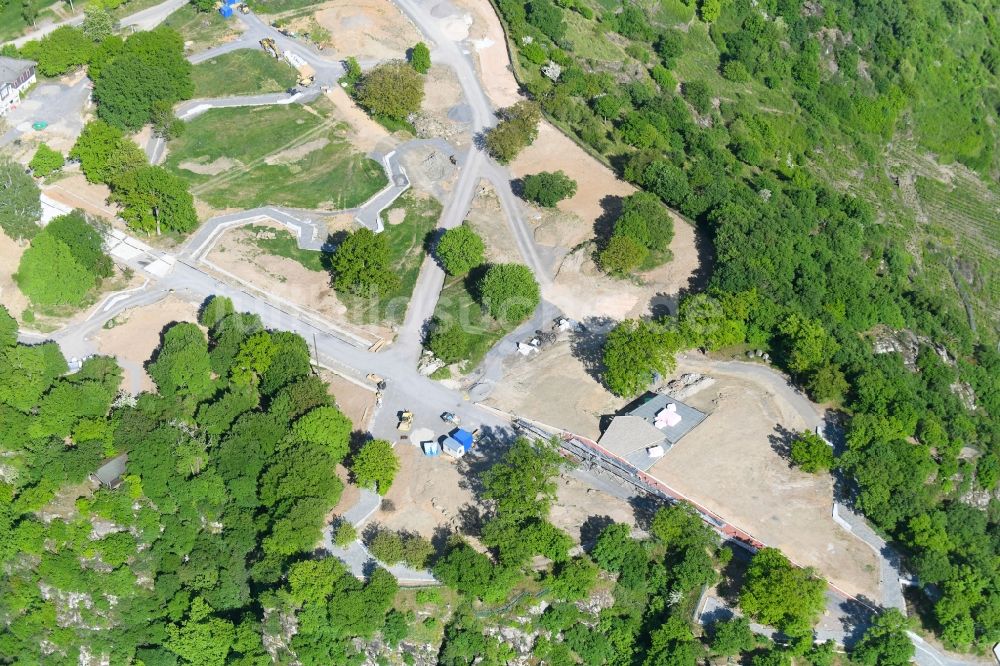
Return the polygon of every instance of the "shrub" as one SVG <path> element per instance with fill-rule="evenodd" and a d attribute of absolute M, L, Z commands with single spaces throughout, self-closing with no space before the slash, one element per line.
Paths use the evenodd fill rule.
<path fill-rule="evenodd" d="M 410 56 L 410 64 L 416 71 L 422 74 L 426 74 L 429 70 L 431 66 L 431 59 L 429 49 L 425 43 L 419 42 L 411 49 Z"/>
<path fill-rule="evenodd" d="M 398 533 L 387 530 L 379 530 L 374 536 L 368 545 L 369 549 L 374 557 L 383 562 L 390 565 L 395 564 L 403 560 L 403 539 Z"/>
<path fill-rule="evenodd" d="M 523 198 L 545 207 L 554 207 L 559 201 L 571 197 L 576 193 L 577 187 L 576 181 L 568 177 L 562 170 L 554 172 L 541 172 L 537 174 L 526 175 L 523 180 Z"/>
<path fill-rule="evenodd" d="M 466 358 L 469 345 L 469 336 L 458 322 L 452 321 L 446 322 L 436 317 L 431 324 L 427 345 L 434 355 L 447 363 L 453 363 Z"/>
<path fill-rule="evenodd" d="M 707 84 L 702 81 L 685 82 L 682 86 L 682 95 L 691 105 L 697 112 L 703 115 L 709 113 L 712 108 L 711 92 Z"/>
<path fill-rule="evenodd" d="M 437 255 L 447 273 L 454 276 L 467 274 L 471 269 L 482 264 L 485 256 L 485 245 L 482 239 L 467 223 L 463 223 L 461 226 L 447 230 L 442 236 L 436 248 Z"/>
<path fill-rule="evenodd" d="M 666 68 L 661 65 L 656 65 L 650 69 L 650 75 L 663 92 L 671 92 L 675 90 L 677 83 L 672 73 Z"/>
<path fill-rule="evenodd" d="M 730 81 L 740 83 L 749 81 L 750 74 L 745 65 L 741 62 L 737 60 L 729 60 L 722 66 L 722 76 Z"/>
<path fill-rule="evenodd" d="M 377 66 L 361 78 L 357 88 L 356 96 L 359 103 L 373 115 L 400 121 L 406 120 L 410 115 L 419 111 L 424 95 L 424 80 L 414 67 L 403 61 L 390 61 Z"/>
<path fill-rule="evenodd" d="M 618 234 L 612 237 L 605 248 L 601 252 L 598 259 L 601 266 L 606 272 L 620 276 L 629 274 L 641 265 L 648 255 L 648 250 L 639 242 L 630 236 Z"/>
<path fill-rule="evenodd" d="M 36 177 L 44 178 L 63 167 L 65 163 L 65 159 L 61 153 L 52 149 L 43 142 L 39 146 L 29 164 L 29 167 Z"/>
<path fill-rule="evenodd" d="M 526 266 L 519 264 L 497 264 L 490 267 L 478 285 L 479 298 L 494 319 L 510 322 L 520 322 L 531 315 L 540 302 L 540 288 L 530 269 Z"/>
<path fill-rule="evenodd" d="M 399 283 L 399 278 L 390 264 L 390 254 L 388 242 L 383 234 L 376 234 L 368 229 L 359 229 L 348 236 L 335 250 L 331 260 L 334 288 L 357 295 L 382 295 L 396 288 Z"/>
<path fill-rule="evenodd" d="M 522 149 L 533 143 L 538 133 L 537 127 L 541 117 L 539 107 L 532 101 L 522 101 L 500 111 L 500 122 L 487 132 L 485 140 L 487 150 L 489 154 L 502 164 L 506 164 L 513 160 Z"/>
<path fill-rule="evenodd" d="M 344 547 L 357 540 L 357 532 L 353 525 L 346 520 L 340 519 L 334 535 L 333 540 L 336 546 Z"/>
<path fill-rule="evenodd" d="M 812 432 L 804 431 L 798 435 L 791 445 L 790 457 L 794 465 L 807 472 L 814 473 L 828 470 L 834 465 L 834 458 L 833 449 L 818 435 Z"/>

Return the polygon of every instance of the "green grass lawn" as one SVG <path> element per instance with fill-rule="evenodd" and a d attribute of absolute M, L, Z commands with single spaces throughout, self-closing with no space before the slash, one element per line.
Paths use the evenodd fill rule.
<path fill-rule="evenodd" d="M 394 271 L 400 278 L 399 288 L 383 296 L 375 303 L 345 295 L 340 296 L 348 307 L 350 316 L 357 321 L 402 323 L 411 296 L 426 252 L 425 248 L 428 235 L 437 225 L 441 212 L 441 206 L 434 198 L 418 196 L 409 190 L 381 215 L 386 226 L 382 233 L 388 241 L 391 261 Z M 403 221 L 398 224 L 388 224 L 393 209 L 406 211 Z"/>
<path fill-rule="evenodd" d="M 0 41 L 6 41 L 21 36 L 30 25 L 24 19 L 22 13 L 23 2 L 12 2 L 0 3 Z M 38 13 L 35 23 L 39 24 L 47 20 L 57 20 L 54 13 L 47 8 L 53 4 L 51 0 L 30 0 L 30 3 Z M 81 12 L 84 2 L 80 2 L 76 4 L 77 10 Z M 65 10 L 69 11 L 68 5 Z"/>
<path fill-rule="evenodd" d="M 173 13 L 164 21 L 164 25 L 173 28 L 181 34 L 185 41 L 188 52 L 198 52 L 222 43 L 225 37 L 237 34 L 235 19 L 225 19 L 217 11 L 207 12 L 199 12 L 191 4 L 185 4 Z"/>
<path fill-rule="evenodd" d="M 327 270 L 325 263 L 325 255 L 317 251 L 300 249 L 297 239 L 291 232 L 284 230 L 279 230 L 259 225 L 250 225 L 246 229 L 253 234 L 252 241 L 259 249 L 270 254 L 291 259 L 298 262 L 307 269 L 319 272 Z M 275 238 L 264 238 L 256 236 L 261 232 L 272 232 Z"/>
<path fill-rule="evenodd" d="M 210 110 L 189 122 L 183 135 L 170 142 L 166 167 L 186 180 L 197 197 L 216 208 L 250 208 L 270 204 L 304 208 L 334 210 L 354 207 L 364 202 L 387 183 L 386 177 L 380 165 L 357 152 L 345 141 L 343 127 L 329 118 L 329 103 L 322 99 L 308 107 L 293 105 L 220 109 Z"/>
<path fill-rule="evenodd" d="M 507 327 L 500 322 L 492 318 L 482 308 L 469 291 L 469 285 L 477 279 L 479 273 L 475 268 L 470 277 L 447 277 L 434 313 L 438 318 L 458 321 L 466 332 L 466 346 L 464 356 L 466 360 L 465 370 L 469 371 L 477 366 L 493 346 L 517 324 Z"/>
<path fill-rule="evenodd" d="M 254 12 L 261 14 L 278 14 L 315 5 L 321 4 L 322 0 L 251 0 L 249 3 Z"/>
<path fill-rule="evenodd" d="M 111 14 L 116 18 L 120 19 L 138 12 L 149 8 L 161 3 L 164 0 L 128 0 L 111 11 Z"/>
<path fill-rule="evenodd" d="M 195 87 L 195 97 L 215 97 L 245 95 L 283 91 L 295 85 L 297 79 L 295 70 L 289 65 L 272 57 L 257 49 L 245 49 L 224 54 L 193 67 L 192 76 Z"/>

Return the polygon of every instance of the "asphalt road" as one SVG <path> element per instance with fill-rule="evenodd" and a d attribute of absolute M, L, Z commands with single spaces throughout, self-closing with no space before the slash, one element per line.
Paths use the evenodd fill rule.
<path fill-rule="evenodd" d="M 0 138 L 0 149 L 28 133 L 34 132 L 31 126 L 34 122 L 41 121 L 47 123 L 52 131 L 58 129 L 68 135 L 78 135 L 83 126 L 83 109 L 90 96 L 91 88 L 89 79 L 84 77 L 74 84 L 69 85 L 55 81 L 41 81 L 4 119 L 9 128 Z M 42 130 L 40 134 L 44 139 L 46 130 Z"/>

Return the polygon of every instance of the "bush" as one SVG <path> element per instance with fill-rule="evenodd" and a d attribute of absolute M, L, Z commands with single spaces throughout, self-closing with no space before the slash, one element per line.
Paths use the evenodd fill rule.
<path fill-rule="evenodd" d="M 722 66 L 722 76 L 729 81 L 740 83 L 750 81 L 750 74 L 745 65 L 741 62 L 737 60 L 729 60 Z"/>
<path fill-rule="evenodd" d="M 389 489 L 395 476 L 399 469 L 399 462 L 392 448 L 392 444 L 386 440 L 375 439 L 365 443 L 353 457 L 350 465 L 356 484 L 362 487 L 375 488 L 379 494 L 384 495 Z"/>
<path fill-rule="evenodd" d="M 63 167 L 65 163 L 65 159 L 61 153 L 52 149 L 43 142 L 39 146 L 28 166 L 36 177 L 44 178 Z"/>
<path fill-rule="evenodd" d="M 461 226 L 447 230 L 442 236 L 436 248 L 436 253 L 442 265 L 447 273 L 454 276 L 467 274 L 471 269 L 482 264 L 485 256 L 485 245 L 482 239 L 467 223 L 463 223 Z"/>
<path fill-rule="evenodd" d="M 386 564 L 391 565 L 395 564 L 403 560 L 403 539 L 398 533 L 387 530 L 379 530 L 374 536 L 368 546 L 369 549 L 375 558 Z"/>
<path fill-rule="evenodd" d="M 333 284 L 336 289 L 357 295 L 372 295 L 381 296 L 395 289 L 399 283 L 399 278 L 390 263 L 390 252 L 387 238 L 382 234 L 377 234 L 368 229 L 359 229 L 348 236 L 334 251 L 331 261 L 331 267 L 333 274 Z"/>
<path fill-rule="evenodd" d="M 601 252 L 598 258 L 600 265 L 606 272 L 620 276 L 627 275 L 640 266 L 648 255 L 648 251 L 642 243 L 627 235 L 619 234 L 612 237 L 605 248 Z"/>
<path fill-rule="evenodd" d="M 431 66 L 431 59 L 429 49 L 425 43 L 419 42 L 411 49 L 410 56 L 410 64 L 416 71 L 422 74 L 426 74 L 429 70 Z"/>
<path fill-rule="evenodd" d="M 549 208 L 554 207 L 559 201 L 571 197 L 576 193 L 577 187 L 576 181 L 568 177 L 562 170 L 554 172 L 541 172 L 537 174 L 526 175 L 523 179 L 523 197 L 527 200 Z"/>
<path fill-rule="evenodd" d="M 814 473 L 828 470 L 834 465 L 834 458 L 833 449 L 818 435 L 812 432 L 804 431 L 798 435 L 791 445 L 790 457 L 794 465 L 807 472 Z"/>
<path fill-rule="evenodd" d="M 671 92 L 675 90 L 677 83 L 672 73 L 666 68 L 661 65 L 656 65 L 650 69 L 650 76 L 657 84 L 663 92 Z"/>
<path fill-rule="evenodd" d="M 682 95 L 698 113 L 704 115 L 708 113 L 712 110 L 712 105 L 711 92 L 707 84 L 702 81 L 685 82 L 682 86 Z"/>
<path fill-rule="evenodd" d="M 521 101 L 510 107 L 503 109 L 499 112 L 500 122 L 487 132 L 485 141 L 487 150 L 491 156 L 502 164 L 506 164 L 513 160 L 522 149 L 533 143 L 538 133 L 537 127 L 541 117 L 539 107 L 532 101 Z"/>
<path fill-rule="evenodd" d="M 492 318 L 510 323 L 516 323 L 524 320 L 532 314 L 540 302 L 540 288 L 530 269 L 526 266 L 519 264 L 498 264 L 490 266 L 478 286 L 480 302 L 488 309 Z"/>
<path fill-rule="evenodd" d="M 341 518 L 339 522 L 333 537 L 334 544 L 341 547 L 344 547 L 357 540 L 357 531 L 351 523 Z"/>
<path fill-rule="evenodd" d="M 358 101 L 372 116 L 380 116 L 399 121 L 405 121 L 410 115 L 418 112 L 424 97 L 424 80 L 414 67 L 403 61 L 391 61 L 379 65 L 363 76 L 357 86 L 356 95 Z"/>
<path fill-rule="evenodd" d="M 427 345 L 436 357 L 447 363 L 453 363 L 466 358 L 470 340 L 469 336 L 458 322 L 454 321 L 445 322 L 435 317 L 431 324 Z"/>

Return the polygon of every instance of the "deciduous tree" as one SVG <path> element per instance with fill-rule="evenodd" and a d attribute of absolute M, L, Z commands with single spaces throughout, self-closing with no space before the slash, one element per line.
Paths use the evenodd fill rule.
<path fill-rule="evenodd" d="M 394 478 L 399 469 L 399 461 L 392 449 L 391 443 L 385 440 L 376 439 L 365 443 L 351 459 L 349 467 L 354 476 L 355 481 L 359 486 L 373 488 L 383 495 L 388 492 Z"/>
<path fill-rule="evenodd" d="M 485 245 L 482 239 L 471 227 L 468 223 L 464 223 L 460 226 L 450 229 L 444 232 L 436 248 L 436 254 L 447 272 L 451 275 L 455 276 L 467 274 L 471 269 L 482 264 L 485 256 Z"/>
<path fill-rule="evenodd" d="M 540 302 L 540 288 L 529 267 L 519 264 L 496 264 L 489 267 L 478 285 L 478 296 L 493 318 L 509 323 L 521 322 L 532 314 Z"/>

